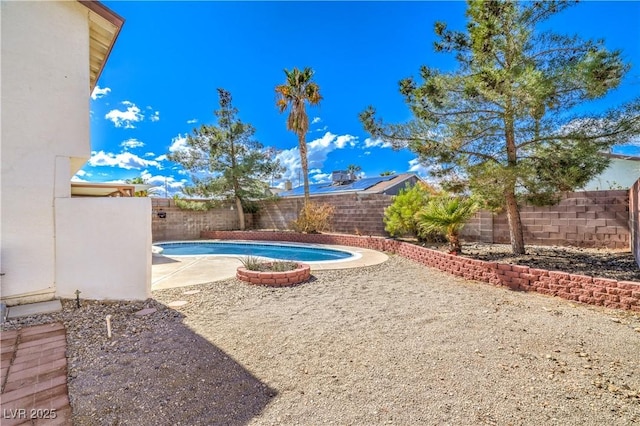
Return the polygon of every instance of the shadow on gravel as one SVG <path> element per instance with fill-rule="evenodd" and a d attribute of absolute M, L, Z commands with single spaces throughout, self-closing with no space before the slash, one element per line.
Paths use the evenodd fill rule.
<path fill-rule="evenodd" d="M 103 340 L 101 348 L 86 348 L 95 351 L 103 352 L 100 357 L 101 365 L 89 364 L 80 367 L 80 373 L 70 381 L 70 391 L 74 413 L 74 425 L 107 424 L 135 425 L 150 424 L 217 425 L 244 425 L 260 414 L 267 404 L 277 395 L 277 391 L 267 386 L 224 352 L 184 324 L 182 314 L 157 303 L 158 311 L 140 318 L 130 314 L 125 318 L 114 318 L 114 338 L 110 341 Z M 144 406 L 144 400 L 148 402 L 151 395 L 155 406 Z M 118 329 L 122 322 L 128 323 Z"/>

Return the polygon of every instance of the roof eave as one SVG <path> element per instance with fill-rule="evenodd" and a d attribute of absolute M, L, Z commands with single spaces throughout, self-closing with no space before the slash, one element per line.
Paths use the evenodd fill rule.
<path fill-rule="evenodd" d="M 98 16 L 113 26 L 113 28 L 109 28 L 101 23 L 99 19 L 97 20 L 90 19 L 90 82 L 90 92 L 93 92 L 115 43 L 122 27 L 124 24 L 124 19 L 98 1 L 90 0 L 78 0 L 78 2 L 88 8 L 90 12 Z M 105 32 L 109 35 L 108 43 L 101 42 L 94 34 L 94 28 L 92 24 L 99 26 Z M 98 57 L 95 53 L 98 49 L 96 48 L 92 49 L 91 47 L 101 47 L 106 48 L 106 52 L 103 57 Z M 94 71 L 91 70 L 91 64 L 93 58 L 99 63 L 98 69 Z"/>

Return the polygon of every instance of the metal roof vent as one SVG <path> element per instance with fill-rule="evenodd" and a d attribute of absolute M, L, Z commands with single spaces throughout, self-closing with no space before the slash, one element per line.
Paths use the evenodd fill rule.
<path fill-rule="evenodd" d="M 355 175 L 346 171 L 333 171 L 332 174 L 332 184 L 335 185 L 343 185 L 351 183 L 356 180 L 355 179 Z"/>

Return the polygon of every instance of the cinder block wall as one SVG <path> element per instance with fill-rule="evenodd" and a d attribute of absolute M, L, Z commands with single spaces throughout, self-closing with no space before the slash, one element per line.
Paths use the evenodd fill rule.
<path fill-rule="evenodd" d="M 152 198 L 152 231 L 153 241 L 183 240 L 200 239 L 200 232 L 204 230 L 232 230 L 239 229 L 239 222 L 236 209 L 231 210 L 231 205 L 207 211 L 202 211 L 184 210 L 177 207 L 173 199 Z M 252 228 L 252 215 L 248 214 L 245 217 L 246 228 Z M 164 218 L 160 217 L 159 213 L 164 213 Z"/>
<path fill-rule="evenodd" d="M 631 244 L 630 221 L 630 192 L 623 190 L 608 191 L 571 192 L 563 194 L 560 203 L 554 206 L 524 206 L 520 209 L 526 244 L 551 245 L 571 245 L 585 247 L 602 247 L 617 249 L 629 249 Z M 231 230 L 239 228 L 237 212 L 227 207 L 203 212 L 180 210 L 171 199 L 153 199 L 154 214 L 152 220 L 153 240 L 198 239 L 201 230 Z M 384 229 L 384 209 L 392 203 L 392 196 L 380 194 L 344 194 L 338 195 L 315 196 L 311 198 L 314 202 L 331 204 L 336 208 L 331 231 L 346 234 L 381 236 L 389 236 Z M 303 204 L 303 197 L 260 202 L 260 210 L 253 218 L 247 214 L 247 229 L 287 230 L 296 218 Z M 503 213 L 496 215 L 486 211 L 482 211 L 469 221 L 462 234 L 463 240 L 493 243 L 510 243 L 507 215 Z M 167 214 L 163 220 L 155 214 L 160 208 Z M 640 242 L 636 242 L 635 250 L 640 260 Z M 636 184 L 636 199 L 640 184 Z M 637 227 L 637 201 L 635 223 Z"/>
<path fill-rule="evenodd" d="M 316 196 L 311 197 L 311 201 L 317 203 L 326 203 L 335 207 L 334 217 L 331 231 L 335 232 L 366 235 L 377 235 L 382 236 L 387 235 L 384 229 L 384 209 L 391 204 L 392 196 L 381 194 L 343 194 L 339 195 Z M 261 207 L 256 219 L 256 229 L 290 229 L 290 223 L 296 219 L 303 204 L 303 198 L 287 198 L 274 201 L 261 202 Z"/>
<path fill-rule="evenodd" d="M 619 249 L 629 249 L 630 245 L 629 218 L 629 192 L 625 190 L 609 190 L 605 191 L 570 192 L 563 194 L 561 200 L 557 205 L 540 207 L 534 206 L 521 206 L 521 217 L 526 244 L 549 245 L 572 245 L 584 247 L 591 247 Z M 510 238 L 507 214 L 503 213 L 493 216 L 493 243 L 510 243 Z M 473 229 L 474 223 L 470 223 L 468 232 Z"/>

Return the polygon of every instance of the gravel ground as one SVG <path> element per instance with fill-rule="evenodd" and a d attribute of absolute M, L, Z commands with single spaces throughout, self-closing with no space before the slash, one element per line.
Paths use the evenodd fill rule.
<path fill-rule="evenodd" d="M 154 292 L 154 298 L 142 303 L 101 303 L 85 301 L 79 310 L 72 301 L 65 301 L 63 313 L 29 318 L 7 324 L 8 328 L 62 319 L 68 330 L 69 387 L 75 425 L 232 425 L 315 424 L 488 425 L 640 425 L 640 314 L 574 304 L 569 301 L 469 282 L 392 255 L 384 264 L 359 269 L 313 272 L 313 280 L 295 287 L 276 289 L 252 286 L 233 279 L 219 282 Z M 105 315 L 112 315 L 113 338 L 106 338 Z M 135 315 L 142 308 L 156 309 L 145 315 Z"/>

